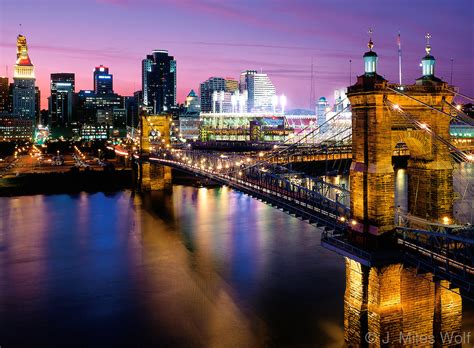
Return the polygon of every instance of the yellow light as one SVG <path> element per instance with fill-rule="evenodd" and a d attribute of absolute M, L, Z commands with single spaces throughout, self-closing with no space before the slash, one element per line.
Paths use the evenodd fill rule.
<path fill-rule="evenodd" d="M 461 106 L 459 103 L 457 106 L 456 104 L 456 109 L 459 110 L 461 110 Z"/>
<path fill-rule="evenodd" d="M 428 128 L 427 124 L 423 123 L 421 125 L 420 123 L 420 128 L 424 129 L 428 129 Z"/>
<path fill-rule="evenodd" d="M 341 216 L 340 219 L 341 222 L 345 222 L 346 220 L 347 219 L 343 216 Z"/>
<path fill-rule="evenodd" d="M 259 157 L 263 157 L 264 155 L 264 153 L 263 152 L 259 152 Z"/>
<path fill-rule="evenodd" d="M 399 110 L 400 108 L 401 107 L 397 104 L 393 104 L 393 109 L 395 110 Z"/>
<path fill-rule="evenodd" d="M 445 216 L 444 218 L 443 216 L 443 224 L 448 225 L 450 221 L 449 217 Z"/>
<path fill-rule="evenodd" d="M 247 158 L 246 161 L 249 162 L 251 161 L 251 158 Z"/>
<path fill-rule="evenodd" d="M 352 220 L 351 223 L 353 226 L 357 225 L 357 221 L 356 220 Z"/>
<path fill-rule="evenodd" d="M 240 170 L 238 173 L 239 176 L 242 176 L 242 172 Z"/>

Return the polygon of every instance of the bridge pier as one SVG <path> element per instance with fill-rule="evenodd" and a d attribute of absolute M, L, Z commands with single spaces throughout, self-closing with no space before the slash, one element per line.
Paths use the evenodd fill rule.
<path fill-rule="evenodd" d="M 170 186 L 172 177 L 171 174 L 171 168 L 162 165 L 146 162 L 141 164 L 141 181 L 140 185 L 141 190 L 145 192 L 149 191 L 153 191 L 162 190 Z"/>
<path fill-rule="evenodd" d="M 402 264 L 393 264 L 384 266 L 368 267 L 346 257 L 346 286 L 344 298 L 344 336 L 346 343 L 350 346 L 370 346 L 366 338 L 370 338 L 373 347 L 388 346 L 425 346 L 427 343 L 419 340 L 431 338 L 436 342 L 433 346 L 440 346 L 441 335 L 449 337 L 461 334 L 462 314 L 462 301 L 458 289 L 449 290 L 449 281 L 433 282 L 433 276 L 429 273 L 422 275 L 416 274 L 414 269 L 405 268 Z"/>

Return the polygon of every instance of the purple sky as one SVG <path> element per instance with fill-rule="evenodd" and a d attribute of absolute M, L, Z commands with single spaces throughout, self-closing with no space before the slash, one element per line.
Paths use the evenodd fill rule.
<path fill-rule="evenodd" d="M 191 88 L 198 91 L 200 82 L 211 76 L 238 77 L 242 69 L 261 69 L 269 74 L 279 94 L 287 94 L 289 107 L 308 107 L 310 100 L 310 65 L 313 58 L 316 98 L 323 95 L 332 98 L 333 90 L 349 85 L 349 59 L 352 59 L 352 81 L 363 71 L 362 56 L 366 49 L 368 27 L 374 28 L 375 51 L 379 54 L 378 72 L 393 82 L 398 82 L 396 35 L 400 29 L 402 38 L 404 82 L 411 83 L 421 75 L 420 60 L 424 54 L 425 33 L 431 32 L 432 53 L 437 59 L 436 75 L 450 82 L 450 58 L 454 59 L 453 83 L 469 96 L 474 94 L 473 61 L 473 0 L 399 0 L 395 1 L 367 0 L 245 0 L 233 1 L 192 0 L 0 0 L 0 75 L 5 75 L 6 64 L 11 78 L 15 60 L 16 38 L 21 22 L 23 34 L 27 36 L 32 61 L 36 68 L 37 83 L 42 91 L 42 107 L 46 109 L 49 92 L 49 74 L 55 72 L 76 72 L 76 89 L 92 89 L 92 69 L 101 64 L 108 65 L 114 76 L 114 88 L 119 94 L 130 95 L 141 88 L 141 60 L 154 49 L 167 49 L 178 61 L 178 102 L 182 101 Z"/>

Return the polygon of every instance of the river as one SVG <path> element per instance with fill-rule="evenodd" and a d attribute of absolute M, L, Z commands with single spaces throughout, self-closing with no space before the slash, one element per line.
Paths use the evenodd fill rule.
<path fill-rule="evenodd" d="M 250 197 L 225 187 L 209 188 L 175 185 L 171 191 L 140 196 L 127 191 L 110 194 L 42 195 L 0 198 L 0 344 L 2 348 L 64 345 L 71 346 L 166 346 L 223 347 L 290 346 L 340 347 L 346 342 L 357 346 L 351 325 L 343 319 L 354 311 L 345 291 L 349 278 L 347 270 L 350 261 L 320 246 L 320 230 Z M 456 330 L 460 332 L 474 332 L 474 310 L 471 302 L 458 298 L 455 293 L 453 303 L 462 304 Z M 430 281 L 424 279 L 419 283 L 435 289 Z"/>

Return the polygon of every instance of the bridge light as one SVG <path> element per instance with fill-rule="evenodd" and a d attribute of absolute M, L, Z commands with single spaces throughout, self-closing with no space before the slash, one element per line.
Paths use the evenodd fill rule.
<path fill-rule="evenodd" d="M 357 221 L 355 220 L 351 220 L 351 224 L 354 226 L 357 225 Z"/>
<path fill-rule="evenodd" d="M 342 216 L 338 219 L 342 222 L 345 222 L 346 220 L 347 219 L 343 216 Z"/>
<path fill-rule="evenodd" d="M 418 126 L 420 126 L 420 128 L 424 129 L 428 129 L 428 128 L 427 124 L 423 123 L 422 123 Z"/>
<path fill-rule="evenodd" d="M 459 110 L 461 110 L 461 106 L 459 103 L 457 106 L 456 104 L 456 109 Z"/>
<path fill-rule="evenodd" d="M 450 221 L 449 217 L 445 216 L 442 220 L 443 220 L 443 224 L 448 225 Z"/>
<path fill-rule="evenodd" d="M 393 104 L 393 106 L 392 106 L 394 110 L 400 110 L 400 106 L 397 104 Z"/>

